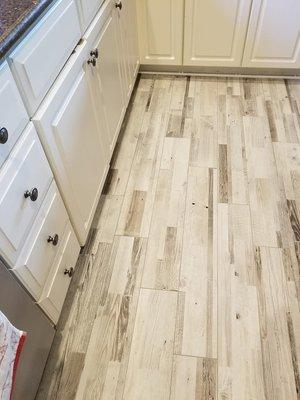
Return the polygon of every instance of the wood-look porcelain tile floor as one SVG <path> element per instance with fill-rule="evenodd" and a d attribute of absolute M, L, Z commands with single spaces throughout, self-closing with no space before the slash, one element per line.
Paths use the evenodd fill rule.
<path fill-rule="evenodd" d="M 300 83 L 295 81 L 158 76 L 145 75 L 140 79 L 125 122 L 87 245 L 78 262 L 77 269 L 65 305 L 37 399 L 48 400 L 300 400 L 300 97 Z"/>

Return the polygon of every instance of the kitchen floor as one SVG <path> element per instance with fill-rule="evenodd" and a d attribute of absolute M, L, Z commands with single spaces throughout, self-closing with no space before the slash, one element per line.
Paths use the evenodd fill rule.
<path fill-rule="evenodd" d="M 300 399 L 300 116 L 300 83 L 277 80 L 207 78 L 142 75 L 128 113 L 88 243 L 80 257 L 37 400 L 295 400 Z"/>

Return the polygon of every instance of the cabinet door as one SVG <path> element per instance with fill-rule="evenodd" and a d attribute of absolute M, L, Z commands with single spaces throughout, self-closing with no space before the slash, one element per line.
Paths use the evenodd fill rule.
<path fill-rule="evenodd" d="M 81 42 L 68 64 L 42 105 L 39 112 L 34 116 L 34 121 L 55 175 L 58 184 L 82 246 L 85 242 L 101 192 L 108 166 L 108 160 L 103 149 L 101 138 L 102 133 L 99 126 L 97 116 L 97 104 L 90 83 L 89 74 L 92 67 L 86 64 L 85 42 Z"/>
<path fill-rule="evenodd" d="M 29 121 L 29 118 L 26 112 L 16 85 L 7 63 L 5 61 L 0 68 L 0 146 L 0 168 L 3 163 L 12 149 L 21 133 Z"/>
<path fill-rule="evenodd" d="M 184 0 L 136 0 L 137 10 L 138 29 L 140 58 L 141 64 L 178 65 L 182 64 L 183 21 L 184 9 Z"/>
<path fill-rule="evenodd" d="M 243 67 L 287 68 L 300 68 L 300 4 L 299 0 L 253 0 L 253 3 L 243 62 Z"/>
<path fill-rule="evenodd" d="M 78 0 L 79 12 L 81 20 L 82 29 L 84 32 L 100 7 L 104 0 Z"/>
<path fill-rule="evenodd" d="M 184 66 L 240 66 L 242 61 L 243 52 L 246 33 L 251 4 L 251 0 L 186 0 L 185 23 L 184 62 Z"/>
<path fill-rule="evenodd" d="M 137 37 L 137 28 L 136 11 L 135 0 L 123 0 L 121 9 L 116 9 L 118 23 L 119 47 L 122 58 L 122 78 L 124 97 L 127 106 L 133 89 L 139 66 L 139 61 Z"/>
<path fill-rule="evenodd" d="M 100 92 L 100 104 L 104 105 L 108 123 L 109 131 L 109 143 L 111 152 L 112 152 L 117 136 L 119 132 L 125 111 L 125 105 L 123 97 L 121 71 L 121 59 L 117 42 L 117 23 L 115 10 L 112 8 L 101 31 L 100 36 L 96 43 L 95 47 L 98 51 L 99 57 L 96 66 L 98 85 L 97 85 Z"/>

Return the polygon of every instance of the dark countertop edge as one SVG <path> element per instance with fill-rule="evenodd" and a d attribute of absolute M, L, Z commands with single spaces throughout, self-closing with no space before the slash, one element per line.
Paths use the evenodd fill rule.
<path fill-rule="evenodd" d="M 7 37 L 0 42 L 0 65 L 4 60 L 4 58 L 7 54 L 12 48 L 23 36 L 43 14 L 48 8 L 51 4 L 55 2 L 55 0 L 43 0 L 31 10 L 18 24 L 7 36 Z"/>

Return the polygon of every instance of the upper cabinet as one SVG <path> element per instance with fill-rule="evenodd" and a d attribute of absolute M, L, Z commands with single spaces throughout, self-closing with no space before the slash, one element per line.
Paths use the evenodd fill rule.
<path fill-rule="evenodd" d="M 184 66 L 240 66 L 243 55 L 244 44 L 247 31 L 247 27 L 251 4 L 251 0 L 185 0 L 185 23 L 184 46 Z"/>
<path fill-rule="evenodd" d="M 251 15 L 243 62 L 243 67 L 290 68 L 300 68 L 300 4 L 299 0 L 253 0 L 252 10 Z"/>
<path fill-rule="evenodd" d="M 139 40 L 140 60 L 141 64 L 178 65 L 182 65 L 182 38 L 183 26 L 184 4 L 184 0 L 137 0 L 137 16 L 139 36 Z"/>

